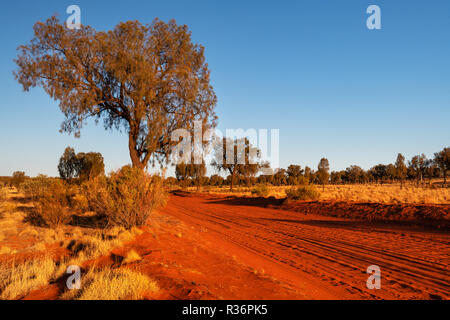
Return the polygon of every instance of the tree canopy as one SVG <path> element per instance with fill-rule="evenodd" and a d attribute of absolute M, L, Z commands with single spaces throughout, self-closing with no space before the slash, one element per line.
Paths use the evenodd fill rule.
<path fill-rule="evenodd" d="M 328 181 L 330 177 L 330 172 L 329 174 L 330 167 L 328 159 L 324 158 L 322 158 L 319 163 L 318 166 L 318 178 L 323 187 L 323 189 L 325 188 L 325 184 L 329 182 Z"/>
<path fill-rule="evenodd" d="M 104 161 L 103 156 L 99 153 L 92 152 L 86 153 L 75 153 L 74 149 L 70 147 L 67 147 L 64 152 L 60 159 L 58 166 L 58 170 L 61 178 L 64 180 L 70 181 L 77 178 L 81 181 L 86 181 L 104 174 Z"/>
<path fill-rule="evenodd" d="M 129 150 L 133 167 L 145 168 L 150 160 L 166 161 L 172 147 L 179 141 L 171 141 L 171 132 L 180 128 L 191 130 L 194 120 L 201 120 L 204 127 L 214 127 L 216 122 L 214 110 L 217 99 L 210 82 L 210 72 L 204 56 L 204 48 L 191 42 L 191 34 L 185 25 L 180 26 L 173 20 L 166 23 L 157 19 L 147 26 L 137 21 L 120 22 L 112 31 L 97 31 L 89 26 L 83 26 L 78 30 L 67 29 L 56 17 L 52 17 L 45 22 L 39 22 L 34 25 L 34 37 L 29 44 L 20 46 L 16 62 L 18 69 L 13 73 L 26 92 L 32 87 L 40 86 L 53 98 L 59 102 L 59 107 L 66 117 L 61 127 L 62 132 L 74 133 L 78 137 L 83 126 L 88 118 L 94 118 L 97 122 L 102 119 L 106 129 L 126 130 L 129 137 Z"/>
<path fill-rule="evenodd" d="M 229 173 L 231 177 L 230 189 L 233 189 L 234 180 L 237 175 L 243 175 L 247 180 L 251 177 L 257 174 L 262 167 L 268 167 L 268 163 L 264 163 L 260 160 L 261 156 L 261 151 L 256 147 L 252 145 L 248 138 L 239 138 L 235 139 L 227 138 L 223 138 L 214 144 L 213 156 L 214 158 L 211 164 L 217 171 L 225 171 Z"/>
<path fill-rule="evenodd" d="M 447 172 L 448 171 L 450 171 L 450 148 L 444 148 L 443 150 L 435 154 L 434 162 L 435 162 L 442 172 L 444 177 L 444 184 L 446 184 Z"/>

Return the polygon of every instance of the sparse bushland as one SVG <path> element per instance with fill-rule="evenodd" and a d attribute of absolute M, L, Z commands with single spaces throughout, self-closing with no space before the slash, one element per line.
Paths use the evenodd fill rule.
<path fill-rule="evenodd" d="M 320 194 L 314 187 L 310 186 L 297 186 L 299 187 L 294 187 L 286 190 L 286 195 L 288 199 L 295 200 L 317 200 L 320 198 Z"/>
<path fill-rule="evenodd" d="M 334 185 L 325 185 L 325 191 L 317 189 L 320 194 L 320 201 L 343 201 L 372 203 L 395 204 L 450 204 L 450 187 L 442 187 L 441 180 L 435 180 L 432 185 L 417 186 L 415 182 L 403 183 L 403 187 L 400 183 L 394 184 L 356 184 Z M 278 199 L 287 198 L 286 191 L 292 188 L 288 186 L 269 186 L 270 191 L 270 195 Z M 225 187 L 221 188 L 211 187 L 204 191 L 212 194 L 230 194 L 229 188 Z M 233 195 L 240 196 L 252 196 L 252 188 L 243 188 L 245 187 L 234 190 Z"/>
<path fill-rule="evenodd" d="M 15 258 L 5 260 L 0 266 L 0 299 L 19 299 L 38 289 L 64 277 L 68 266 L 73 265 L 83 266 L 87 262 L 109 254 L 116 248 L 120 248 L 144 232 L 136 227 L 128 231 L 122 227 L 116 227 L 105 229 L 82 228 L 70 226 L 62 226 L 58 229 L 54 229 L 35 226 L 24 222 L 25 213 L 12 206 L 8 206 L 7 211 L 0 220 L 0 255 L 5 255 L 13 257 L 17 254 L 31 257 L 20 263 L 14 262 Z M 104 299 L 133 299 L 140 296 L 142 286 L 130 288 L 130 281 L 138 279 L 141 275 L 132 274 L 128 275 L 128 271 L 111 271 L 115 283 L 111 290 L 116 290 L 117 294 L 112 293 L 98 297 Z M 47 245 L 53 245 L 57 243 L 62 248 L 68 250 L 68 255 L 59 260 L 47 255 Z M 139 260 L 136 252 L 130 251 L 124 258 L 124 264 Z M 101 294 L 96 291 L 95 286 L 78 298 L 95 299 L 94 294 Z M 11 238 L 23 240 L 20 247 L 9 247 L 8 243 Z M 100 286 L 102 281 L 109 277 L 101 276 L 97 277 L 97 270 L 92 280 Z M 157 288 L 150 279 L 144 289 L 150 293 L 152 288 Z M 124 288 L 118 289 L 123 279 Z M 142 279 L 149 279 L 142 275 Z M 86 272 L 91 272 L 89 267 Z"/>
<path fill-rule="evenodd" d="M 33 201 L 37 201 L 42 198 L 49 188 L 57 179 L 50 178 L 45 175 L 38 175 L 37 177 L 33 178 L 27 180 L 21 185 L 19 190 L 24 193 L 24 195 Z"/>
<path fill-rule="evenodd" d="M 141 226 L 145 224 L 151 213 L 155 210 L 165 205 L 167 199 L 167 195 L 163 188 L 162 181 L 158 176 L 151 176 L 140 169 L 126 166 L 119 170 L 111 173 L 107 179 L 99 179 L 90 181 L 84 185 L 85 194 L 88 201 L 89 208 L 96 213 L 107 217 L 109 226 L 121 226 L 127 229 L 137 226 Z"/>
<path fill-rule="evenodd" d="M 167 195 L 163 187 L 163 180 L 158 176 L 151 176 L 140 169 L 126 166 L 121 169 L 112 173 L 107 177 L 101 175 L 85 181 L 80 185 L 67 182 L 60 179 L 49 178 L 42 175 L 24 182 L 21 189 L 28 199 L 34 202 L 35 210 L 29 210 L 26 220 L 37 225 L 43 225 L 51 227 L 58 227 L 71 221 L 74 215 L 92 211 L 97 215 L 98 219 L 105 218 L 109 227 L 120 226 L 130 229 L 135 226 L 141 226 L 145 224 L 152 211 L 165 205 Z"/>
<path fill-rule="evenodd" d="M 57 180 L 50 183 L 45 190 L 41 191 L 42 193 L 35 199 L 36 211 L 39 216 L 37 219 L 42 218 L 46 225 L 52 227 L 57 227 L 69 223 L 73 214 L 74 201 L 73 199 L 76 194 L 76 189 L 62 181 Z"/>

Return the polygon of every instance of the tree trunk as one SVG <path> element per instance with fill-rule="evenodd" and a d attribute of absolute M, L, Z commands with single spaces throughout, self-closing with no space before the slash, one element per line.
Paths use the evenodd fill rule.
<path fill-rule="evenodd" d="M 231 173 L 231 177 L 230 190 L 232 193 L 234 180 L 235 174 L 235 170 L 233 169 Z"/>
<path fill-rule="evenodd" d="M 138 135 L 135 129 L 130 129 L 129 136 L 129 148 L 130 156 L 132 163 L 133 168 L 138 168 L 143 170 L 145 168 L 146 164 L 142 163 L 141 159 L 136 147 L 137 147 L 137 139 Z"/>
<path fill-rule="evenodd" d="M 444 185 L 446 185 L 446 171 L 444 168 L 444 175 L 443 173 L 444 179 Z"/>

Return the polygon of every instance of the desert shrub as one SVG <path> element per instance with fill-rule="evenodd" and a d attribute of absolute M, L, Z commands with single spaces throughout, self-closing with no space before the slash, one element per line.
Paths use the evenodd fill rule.
<path fill-rule="evenodd" d="M 165 185 L 169 187 L 173 187 L 178 185 L 178 180 L 176 178 L 172 177 L 167 177 L 165 181 Z"/>
<path fill-rule="evenodd" d="M 297 184 L 300 185 L 308 185 L 309 183 L 309 179 L 303 176 L 298 176 L 296 180 L 297 180 Z"/>
<path fill-rule="evenodd" d="M 56 180 L 49 185 L 36 199 L 36 213 L 42 218 L 46 225 L 52 227 L 56 227 L 67 223 L 71 220 L 73 203 L 72 199 L 76 193 L 73 187 L 68 185 L 62 181 Z"/>
<path fill-rule="evenodd" d="M 118 171 L 112 172 L 109 178 L 97 179 L 87 182 L 84 186 L 86 196 L 90 209 L 98 214 L 107 216 L 109 226 L 121 226 L 127 229 L 137 226 L 141 226 L 145 224 L 152 211 L 164 205 L 167 197 L 162 184 L 162 179 L 156 176 L 152 177 L 140 169 L 126 166 Z"/>
<path fill-rule="evenodd" d="M 258 185 L 254 188 L 251 191 L 252 194 L 257 196 L 260 197 L 266 197 L 268 196 L 270 192 L 270 188 L 266 185 L 262 184 L 263 185 Z"/>
<path fill-rule="evenodd" d="M 0 207 L 7 199 L 7 191 L 3 188 L 0 187 Z"/>
<path fill-rule="evenodd" d="M 20 189 L 24 194 L 24 195 L 32 200 L 32 201 L 36 201 L 44 195 L 47 190 L 52 184 L 55 180 L 56 179 L 49 178 L 45 175 L 38 175 L 38 176 L 32 179 L 28 179 L 21 185 Z"/>
<path fill-rule="evenodd" d="M 301 186 L 297 187 L 294 187 L 286 190 L 286 195 L 288 199 L 297 200 L 315 200 L 319 199 L 320 195 L 320 194 L 314 187 L 310 186 Z"/>
<path fill-rule="evenodd" d="M 17 188 L 19 188 L 22 183 L 26 180 L 25 172 L 21 171 L 17 171 L 13 173 L 11 180 L 11 185 Z"/>

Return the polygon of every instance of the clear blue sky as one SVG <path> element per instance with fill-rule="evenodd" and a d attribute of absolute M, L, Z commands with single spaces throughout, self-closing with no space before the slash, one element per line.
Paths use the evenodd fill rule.
<path fill-rule="evenodd" d="M 108 1 L 2 1 L 0 12 L 1 25 L 0 76 L 0 175 L 9 175 L 16 170 L 23 170 L 30 175 L 41 173 L 56 175 L 58 159 L 66 146 L 71 145 L 79 152 L 99 151 L 104 155 L 107 170 L 115 169 L 130 162 L 125 134 L 104 131 L 103 127 L 92 124 L 85 128 L 80 140 L 58 132 L 62 118 L 57 102 L 53 101 L 38 87 L 25 94 L 12 75 L 17 47 L 32 39 L 32 25 L 57 13 L 62 21 L 67 18 L 66 9 L 70 4 L 80 5 L 82 12 L 82 22 L 100 30 L 112 29 L 119 21 L 134 20 L 149 24 L 156 16 L 166 21 L 174 17 L 179 24 L 187 24 L 192 32 L 194 41 L 206 46 L 206 58 L 212 72 L 212 82 L 219 100 L 217 108 L 220 128 L 280 128 L 280 160 L 282 168 L 292 163 L 316 167 L 320 157 L 327 157 L 334 171 L 356 163 L 366 169 L 376 164 L 394 162 L 398 151 L 409 157 L 423 152 L 430 157 L 450 142 L 450 0 L 418 1 L 347 0 L 273 1 L 213 1 L 209 0 L 155 1 L 146 0 Z M 369 31 L 366 27 L 366 8 L 371 4 L 380 5 L 382 14 L 382 30 Z"/>

